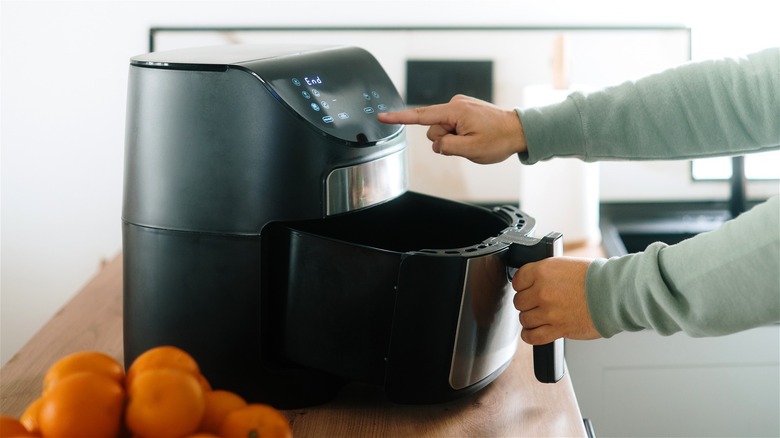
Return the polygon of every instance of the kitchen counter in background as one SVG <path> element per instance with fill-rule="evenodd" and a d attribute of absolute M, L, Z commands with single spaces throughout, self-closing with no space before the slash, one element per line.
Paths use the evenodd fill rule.
<path fill-rule="evenodd" d="M 477 393 L 452 402 L 433 405 L 399 405 L 386 402 L 376 388 L 356 384 L 346 387 L 337 399 L 316 407 L 285 411 L 292 424 L 295 437 L 316 436 L 527 436 L 586 436 L 586 431 L 568 373 L 561 382 L 552 385 L 538 383 L 534 377 L 531 347 L 521 342 L 516 355 L 508 369 L 488 387 Z M 122 255 L 104 265 L 97 275 L 23 347 L 0 371 L 0 413 L 19 417 L 29 403 L 40 395 L 43 375 L 54 361 L 72 352 L 83 350 L 99 350 L 122 361 Z M 569 251 L 570 255 L 600 255 L 600 248 L 580 248 Z"/>

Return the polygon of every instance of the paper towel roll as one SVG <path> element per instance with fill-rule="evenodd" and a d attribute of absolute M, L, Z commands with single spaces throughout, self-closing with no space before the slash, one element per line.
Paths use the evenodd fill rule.
<path fill-rule="evenodd" d="M 565 246 L 573 246 L 598 243 L 602 240 L 599 225 L 599 163 L 587 163 L 571 158 L 557 158 L 552 160 L 523 167 L 520 190 L 520 205 L 522 210 L 537 220 L 536 235 L 542 236 L 553 230 L 563 233 Z M 571 93 L 572 89 L 555 89 L 547 85 L 525 87 L 523 103 L 525 107 L 542 106 L 562 101 Z"/>

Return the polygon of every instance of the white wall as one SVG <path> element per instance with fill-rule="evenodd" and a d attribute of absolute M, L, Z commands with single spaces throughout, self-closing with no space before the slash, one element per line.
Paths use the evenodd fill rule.
<path fill-rule="evenodd" d="M 237 26 L 462 25 L 523 25 L 686 24 L 694 29 L 694 57 L 701 58 L 758 48 L 778 41 L 769 1 L 743 0 L 738 8 L 731 2 L 697 2 L 649 1 L 643 6 L 623 1 L 464 1 L 402 0 L 306 1 L 101 1 L 3 1 L 0 5 L 2 97 L 0 120 L 1 209 L 0 222 L 0 363 L 5 363 L 97 270 L 101 261 L 115 256 L 121 249 L 120 223 L 125 100 L 128 58 L 146 51 L 149 26 L 162 25 Z"/>

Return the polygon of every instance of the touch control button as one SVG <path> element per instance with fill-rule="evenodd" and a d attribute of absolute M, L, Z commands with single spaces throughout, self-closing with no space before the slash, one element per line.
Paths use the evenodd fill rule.
<path fill-rule="evenodd" d="M 301 82 L 300 80 L 296 78 L 292 78 L 292 83 L 296 86 L 301 86 Z"/>
<path fill-rule="evenodd" d="M 316 111 L 320 111 L 320 106 L 315 103 L 311 103 L 310 105 L 313 110 Z"/>
<path fill-rule="evenodd" d="M 374 113 L 374 108 L 372 107 L 365 107 L 363 110 L 365 113 L 370 114 Z"/>
<path fill-rule="evenodd" d="M 378 110 L 381 111 L 386 111 L 388 108 L 386 104 L 378 104 L 377 107 Z"/>
<path fill-rule="evenodd" d="M 324 123 L 332 123 L 334 120 L 335 119 L 331 116 L 325 116 L 321 118 Z"/>
<path fill-rule="evenodd" d="M 349 114 L 345 112 L 343 112 L 338 114 L 339 119 L 347 119 L 349 118 Z"/>
<path fill-rule="evenodd" d="M 362 94 L 364 98 L 364 99 L 368 101 L 371 100 L 371 96 L 367 93 L 363 92 L 365 93 L 362 93 Z"/>
<path fill-rule="evenodd" d="M 302 96 L 307 99 L 310 99 L 311 97 L 311 96 L 308 92 L 304 90 L 304 91 L 301 92 Z"/>

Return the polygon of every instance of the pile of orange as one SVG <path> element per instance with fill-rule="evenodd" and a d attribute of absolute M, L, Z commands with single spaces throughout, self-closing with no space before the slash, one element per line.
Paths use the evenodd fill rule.
<path fill-rule="evenodd" d="M 104 353 L 88 351 L 71 354 L 54 363 L 45 374 L 41 396 L 30 404 L 19 419 L 0 415 L 0 437 L 54 437 L 58 438 L 79 437 L 109 438 L 129 436 L 140 438 L 173 437 L 208 438 L 291 438 L 292 434 L 288 420 L 281 412 L 266 404 L 249 404 L 240 396 L 230 391 L 213 389 L 200 371 L 198 364 L 187 352 L 173 346 L 162 346 L 148 350 L 136 359 L 125 373 L 120 363 Z"/>

